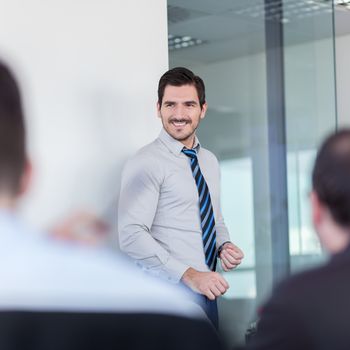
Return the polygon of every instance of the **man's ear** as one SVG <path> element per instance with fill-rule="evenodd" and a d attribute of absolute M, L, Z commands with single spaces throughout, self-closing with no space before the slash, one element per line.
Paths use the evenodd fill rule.
<path fill-rule="evenodd" d="M 157 114 L 160 119 L 161 117 L 161 112 L 160 111 L 161 107 L 158 101 L 156 105 L 157 110 Z"/>
<path fill-rule="evenodd" d="M 32 178 L 33 169 L 32 171 L 32 165 L 31 161 L 27 158 L 25 164 L 24 170 L 20 180 L 19 193 L 17 194 L 22 195 L 27 192 L 31 184 Z"/>
<path fill-rule="evenodd" d="M 206 112 L 208 107 L 206 102 L 202 105 L 200 118 L 203 119 L 204 119 Z"/>
<path fill-rule="evenodd" d="M 316 192 L 313 190 L 310 195 L 311 208 L 312 212 L 312 218 L 314 226 L 317 229 L 320 225 L 323 219 L 325 208 L 321 201 L 320 200 Z"/>

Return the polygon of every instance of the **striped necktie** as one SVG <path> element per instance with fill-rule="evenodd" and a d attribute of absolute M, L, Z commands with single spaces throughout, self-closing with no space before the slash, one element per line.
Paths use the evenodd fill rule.
<path fill-rule="evenodd" d="M 216 245 L 216 236 L 215 221 L 211 199 L 208 186 L 204 178 L 199 166 L 196 150 L 194 149 L 187 149 L 185 148 L 181 151 L 190 158 L 190 164 L 193 176 L 198 190 L 199 200 L 199 206 L 204 250 L 206 263 L 210 270 L 215 271 L 216 269 L 217 256 Z"/>

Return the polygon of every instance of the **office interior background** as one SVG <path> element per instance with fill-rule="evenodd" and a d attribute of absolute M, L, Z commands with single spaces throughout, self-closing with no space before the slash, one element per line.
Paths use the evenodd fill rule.
<path fill-rule="evenodd" d="M 245 259 L 238 269 L 226 275 L 231 287 L 219 303 L 221 331 L 227 335 L 233 344 L 243 342 L 246 329 L 257 316 L 257 311 L 278 281 L 292 273 L 317 265 L 326 259 L 312 228 L 308 198 L 311 170 L 318 145 L 325 136 L 339 126 L 350 125 L 350 107 L 348 93 L 350 74 L 348 62 L 350 57 L 350 1 L 294 0 L 272 1 L 260 0 L 236 1 L 168 0 L 169 67 L 187 66 L 206 81 L 209 110 L 199 130 L 200 141 L 219 157 L 222 179 L 222 210 L 232 238 L 245 252 Z"/>
<path fill-rule="evenodd" d="M 222 210 L 233 241 L 246 253 L 241 267 L 225 275 L 232 287 L 220 301 L 221 331 L 228 336 L 232 344 L 243 342 L 245 331 L 276 282 L 289 274 L 321 263 L 325 257 L 313 231 L 308 200 L 311 167 L 320 141 L 339 126 L 350 125 L 350 100 L 347 96 L 350 79 L 350 1 L 310 0 L 188 0 L 112 1 L 0 0 L 0 56 L 12 66 L 20 80 L 27 114 L 28 144 L 34 168 L 32 188 L 24 200 L 21 210 L 23 218 L 43 230 L 76 208 L 93 211 L 111 224 L 111 245 L 117 246 L 116 211 L 121 169 L 127 157 L 157 136 L 161 126 L 156 114 L 156 90 L 159 76 L 170 67 L 186 66 L 202 77 L 206 84 L 209 110 L 199 129 L 200 142 L 219 157 L 222 179 Z"/>

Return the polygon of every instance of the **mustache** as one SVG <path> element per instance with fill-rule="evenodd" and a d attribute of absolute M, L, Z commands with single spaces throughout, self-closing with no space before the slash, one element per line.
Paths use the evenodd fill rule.
<path fill-rule="evenodd" d="M 191 123 L 191 121 L 192 120 L 188 119 L 180 118 L 182 119 L 178 118 L 170 118 L 169 121 L 170 123 L 174 122 L 178 122 L 179 123 L 184 122 Z"/>

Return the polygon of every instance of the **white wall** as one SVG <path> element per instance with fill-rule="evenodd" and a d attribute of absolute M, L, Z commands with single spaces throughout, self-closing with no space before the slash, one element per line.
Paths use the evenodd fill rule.
<path fill-rule="evenodd" d="M 33 0 L 29 1 L 13 0 L 0 0 L 0 54 L 15 70 L 21 83 L 26 106 L 30 155 L 35 169 L 32 189 L 28 195 L 22 209 L 23 215 L 36 226 L 44 228 L 72 209 L 77 208 L 91 209 L 102 215 L 109 211 L 111 218 L 116 216 L 115 201 L 118 194 L 121 167 L 126 158 L 137 149 L 157 136 L 161 125 L 155 113 L 156 93 L 158 78 L 168 67 L 166 0 L 160 0 L 103 0 Z"/>
<path fill-rule="evenodd" d="M 336 39 L 336 58 L 337 68 L 336 66 L 337 74 L 337 94 L 338 116 L 339 126 L 345 126 L 350 127 L 350 97 L 349 99 L 350 90 L 350 34 L 342 36 L 338 36 Z"/>

